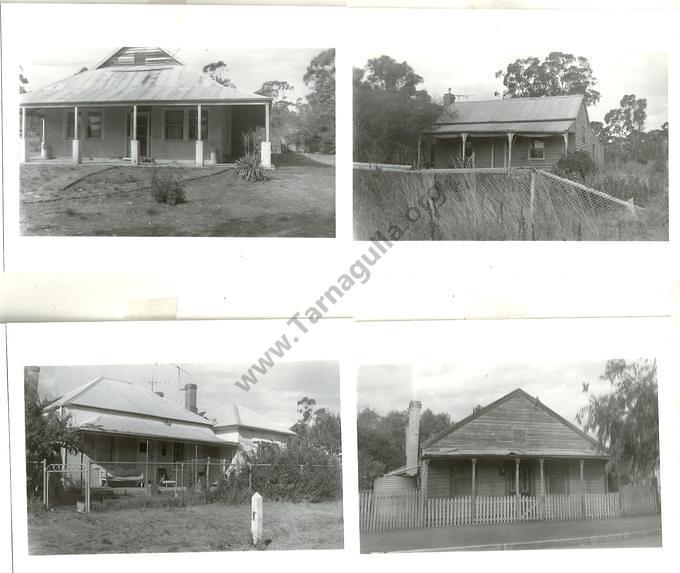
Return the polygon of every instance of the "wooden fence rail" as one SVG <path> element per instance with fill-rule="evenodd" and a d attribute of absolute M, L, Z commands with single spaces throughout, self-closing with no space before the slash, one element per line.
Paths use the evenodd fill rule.
<path fill-rule="evenodd" d="M 647 514 L 659 512 L 658 495 L 654 488 L 646 486 L 627 486 L 617 493 L 594 493 L 550 494 L 533 496 L 471 497 L 448 497 L 423 499 L 420 489 L 401 494 L 376 494 L 371 491 L 360 492 L 360 531 L 382 531 L 394 529 L 421 527 L 444 527 L 460 525 L 512 523 L 518 521 L 557 521 L 587 519 L 609 519 L 622 516 Z"/>

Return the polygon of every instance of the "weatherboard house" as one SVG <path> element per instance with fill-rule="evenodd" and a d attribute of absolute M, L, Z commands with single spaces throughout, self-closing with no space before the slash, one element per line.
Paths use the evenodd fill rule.
<path fill-rule="evenodd" d="M 220 84 L 206 74 L 186 66 L 167 49 L 149 47 L 123 47 L 116 50 L 92 69 L 86 70 L 21 96 L 21 161 L 28 161 L 30 152 L 27 130 L 27 115 L 41 118 L 41 159 L 68 158 L 79 164 L 83 159 L 128 160 L 133 164 L 148 161 L 194 162 L 198 165 L 226 162 L 243 154 L 242 133 L 264 126 L 265 135 L 261 147 L 261 160 L 264 166 L 271 166 L 270 121 L 271 98 Z"/>
<path fill-rule="evenodd" d="M 423 493 L 427 498 L 473 496 L 535 496 L 547 494 L 581 494 L 606 493 L 608 486 L 606 465 L 609 457 L 600 443 L 520 388 L 484 407 L 421 444 L 420 451 L 420 482 Z"/>
<path fill-rule="evenodd" d="M 77 482 L 82 479 L 82 464 L 90 462 L 101 468 L 106 485 L 138 485 L 176 482 L 181 471 L 184 479 L 204 480 L 206 471 L 210 471 L 210 481 L 217 479 L 220 469 L 213 464 L 221 462 L 224 473 L 231 464 L 240 463 L 242 451 L 251 451 L 264 441 L 285 446 L 293 432 L 267 422 L 264 418 L 239 405 L 233 405 L 231 418 L 218 411 L 220 422 L 196 408 L 197 384 L 184 384 L 184 406 L 179 405 L 164 397 L 163 392 L 155 392 L 131 382 L 104 377 L 100 377 L 70 391 L 48 405 L 46 411 L 56 411 L 58 415 L 81 433 L 84 445 L 83 452 L 71 453 L 64 450 L 61 455 L 63 464 L 73 464 L 76 469 L 65 477 L 66 481 Z M 27 382 L 37 388 L 39 368 L 33 367 L 27 369 Z M 212 461 L 213 467 L 206 466 L 206 461 Z"/>
<path fill-rule="evenodd" d="M 565 155 L 574 151 L 586 152 L 598 165 L 604 162 L 603 148 L 590 126 L 586 104 L 582 95 L 498 99 L 479 101 L 456 101 L 454 94 L 449 93 L 444 95 L 444 110 L 440 117 L 422 134 L 431 138 L 430 153 L 430 166 L 437 168 L 450 168 L 465 167 L 488 168 L 531 167 L 549 170 Z"/>

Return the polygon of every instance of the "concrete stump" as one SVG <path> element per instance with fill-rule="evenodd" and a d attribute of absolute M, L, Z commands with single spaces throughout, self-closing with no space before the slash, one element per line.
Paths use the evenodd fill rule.
<path fill-rule="evenodd" d="M 262 540 L 263 510 L 263 500 L 261 495 L 256 492 L 251 499 L 251 532 L 253 544 L 258 545 Z"/>

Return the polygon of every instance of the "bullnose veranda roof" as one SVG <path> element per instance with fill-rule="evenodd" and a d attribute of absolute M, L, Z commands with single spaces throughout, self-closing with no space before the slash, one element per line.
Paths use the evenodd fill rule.
<path fill-rule="evenodd" d="M 509 132 L 562 133 L 570 129 L 577 117 L 583 102 L 583 95 L 515 98 L 456 102 L 448 106 L 426 133 L 434 135 L 445 134 L 484 132 Z"/>
<path fill-rule="evenodd" d="M 142 63 L 121 63 L 111 64 L 113 56 L 95 68 L 82 72 L 21 95 L 21 106 L 28 107 L 81 105 L 136 104 L 225 103 L 264 103 L 270 101 L 268 97 L 225 86 L 214 80 L 204 73 L 185 66 L 173 58 L 162 59 L 149 57 Z M 156 50 L 147 49 L 150 53 Z"/>

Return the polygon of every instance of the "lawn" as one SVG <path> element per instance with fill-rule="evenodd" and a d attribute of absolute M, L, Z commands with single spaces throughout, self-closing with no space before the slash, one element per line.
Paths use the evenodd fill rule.
<path fill-rule="evenodd" d="M 158 167 L 173 172 L 184 181 L 187 202 L 174 206 L 154 202 L 150 192 L 152 168 L 144 166 L 111 166 L 92 164 L 27 163 L 21 166 L 21 231 L 22 235 L 73 236 L 199 236 L 222 237 L 335 237 L 335 169 L 333 165 L 291 153 L 277 157 L 277 169 L 268 172 L 271 180 L 261 183 L 246 182 L 236 177 L 231 166 L 193 167 Z"/>
<path fill-rule="evenodd" d="M 34 555 L 112 553 L 225 551 L 254 549 L 249 542 L 250 528 L 250 505 L 207 504 L 180 508 L 155 508 L 118 510 L 80 514 L 70 510 L 28 514 L 28 532 L 29 554 Z M 315 503 L 264 502 L 263 538 L 271 541 L 266 550 L 311 549 L 343 549 L 342 501 Z"/>

